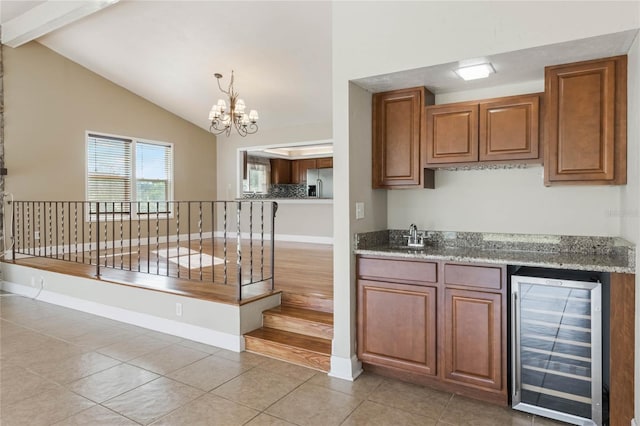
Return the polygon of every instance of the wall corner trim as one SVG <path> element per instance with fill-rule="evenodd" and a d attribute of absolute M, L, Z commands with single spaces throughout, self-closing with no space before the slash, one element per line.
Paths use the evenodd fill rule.
<path fill-rule="evenodd" d="M 350 381 L 353 381 L 363 372 L 361 363 L 355 354 L 350 358 L 346 358 L 335 356 L 331 356 L 331 369 L 328 376 Z"/>

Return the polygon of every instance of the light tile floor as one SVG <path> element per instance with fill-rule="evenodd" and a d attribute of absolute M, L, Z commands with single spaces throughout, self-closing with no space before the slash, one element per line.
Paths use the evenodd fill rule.
<path fill-rule="evenodd" d="M 0 298 L 0 422 L 3 426 L 22 425 L 36 426 L 41 425 L 219 425 L 441 425 L 553 425 L 558 423 L 431 389 L 365 373 L 354 382 L 331 378 L 323 373 L 249 353 L 236 353 L 42 302 L 4 293 Z"/>

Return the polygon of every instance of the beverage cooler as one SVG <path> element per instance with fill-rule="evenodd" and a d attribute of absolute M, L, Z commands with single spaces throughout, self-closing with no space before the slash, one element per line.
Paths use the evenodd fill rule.
<path fill-rule="evenodd" d="M 511 298 L 512 302 L 511 323 L 512 338 L 511 342 L 512 360 L 512 408 L 578 425 L 603 425 L 602 283 L 598 282 L 548 278 L 521 275 L 519 270 L 517 275 L 511 275 Z"/>

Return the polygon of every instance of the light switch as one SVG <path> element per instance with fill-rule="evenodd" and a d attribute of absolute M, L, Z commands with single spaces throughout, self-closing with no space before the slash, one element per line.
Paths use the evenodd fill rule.
<path fill-rule="evenodd" d="M 356 219 L 364 219 L 365 215 L 365 207 L 364 202 L 356 202 L 355 206 L 356 208 L 356 214 L 355 212 Z"/>

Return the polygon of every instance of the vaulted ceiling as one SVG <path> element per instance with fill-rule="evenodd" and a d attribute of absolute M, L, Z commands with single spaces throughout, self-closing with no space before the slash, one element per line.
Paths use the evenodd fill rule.
<path fill-rule="evenodd" d="M 38 38 L 38 42 L 125 88 L 201 127 L 208 129 L 208 113 L 213 103 L 221 96 L 213 73 L 223 73 L 222 85 L 227 84 L 232 69 L 235 73 L 235 86 L 249 108 L 259 110 L 261 128 L 274 128 L 331 122 L 331 2 L 183 1 L 148 1 L 123 0 Z M 2 24 L 45 3 L 40 1 L 1 0 Z"/>

